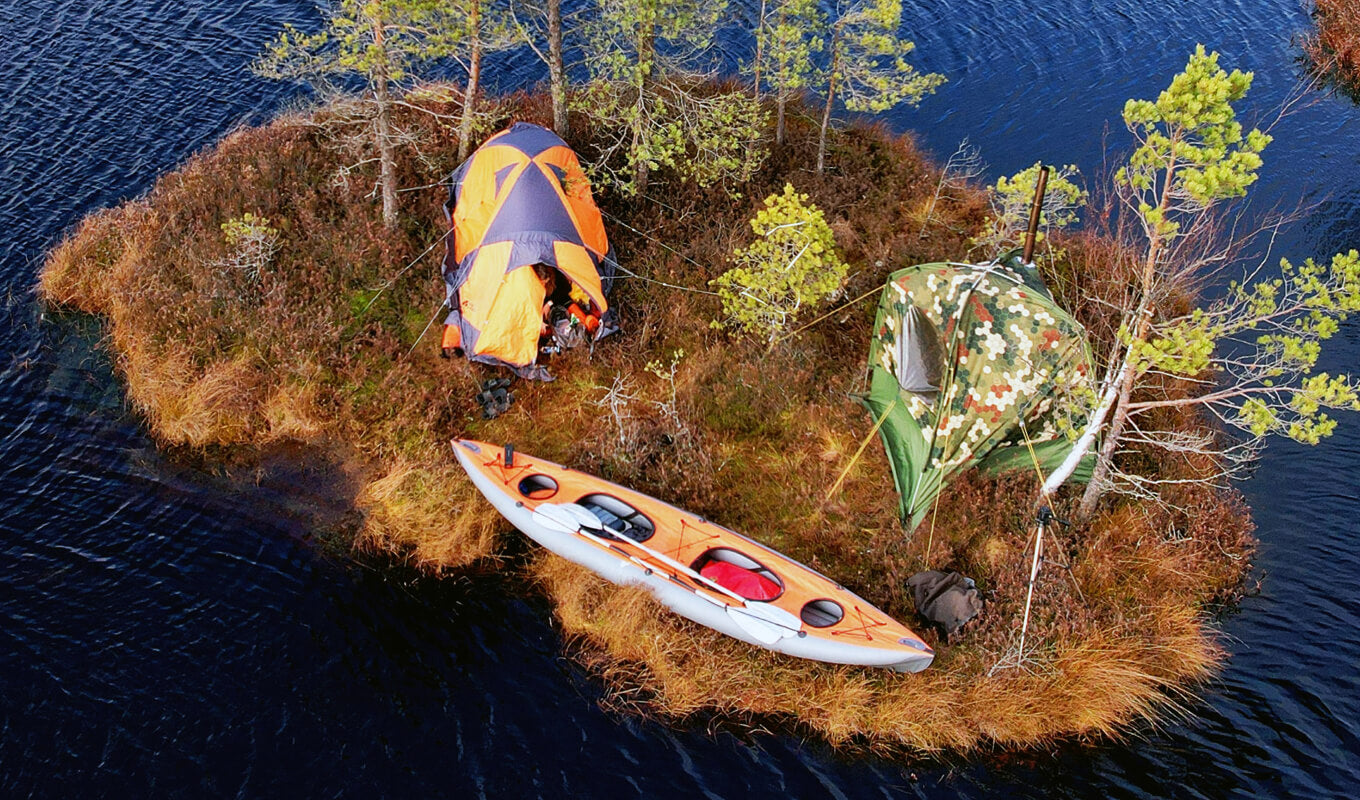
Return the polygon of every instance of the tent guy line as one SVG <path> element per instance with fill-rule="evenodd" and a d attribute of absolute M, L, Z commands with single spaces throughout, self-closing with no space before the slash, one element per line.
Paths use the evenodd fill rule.
<path fill-rule="evenodd" d="M 412 345 L 403 358 L 404 359 L 410 356 L 423 339 L 448 304 L 447 300 L 443 300 L 440 304 L 427 324 L 417 339 Z"/>
<path fill-rule="evenodd" d="M 718 293 L 707 290 L 677 285 L 640 275 L 622 266 L 615 261 L 611 260 L 610 263 L 618 270 L 624 273 L 624 277 L 629 277 L 648 282 L 657 284 L 669 288 L 684 291 L 715 296 L 719 296 Z"/>
<path fill-rule="evenodd" d="M 692 265 L 700 268 L 704 268 L 704 265 L 689 257 L 652 235 L 633 226 L 625 222 L 621 219 L 607 212 L 602 210 L 601 214 L 616 223 L 645 238 L 646 238 L 683 259 Z"/>
<path fill-rule="evenodd" d="M 389 280 L 374 291 L 376 292 L 359 312 L 360 316 L 365 313 L 382 294 L 385 290 L 391 286 L 440 244 L 445 241 L 446 235 L 441 234 L 439 238 Z"/>

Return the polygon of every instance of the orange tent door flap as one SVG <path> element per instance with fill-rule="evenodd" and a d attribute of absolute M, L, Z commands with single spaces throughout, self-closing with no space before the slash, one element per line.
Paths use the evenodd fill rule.
<path fill-rule="evenodd" d="M 479 333 L 474 343 L 465 343 L 465 350 L 470 346 L 469 355 L 488 356 L 512 365 L 527 365 L 535 362 L 542 323 L 542 309 L 545 299 L 545 288 L 529 264 L 504 272 L 512 243 L 505 242 L 483 247 L 476 258 L 461 296 L 460 314 Z M 490 304 L 483 308 L 477 303 L 477 298 L 490 298 Z"/>
<path fill-rule="evenodd" d="M 554 243 L 554 254 L 557 262 L 556 266 L 567 278 L 585 292 L 601 315 L 609 308 L 605 299 L 599 271 L 586 249 L 578 245 L 559 240 Z"/>

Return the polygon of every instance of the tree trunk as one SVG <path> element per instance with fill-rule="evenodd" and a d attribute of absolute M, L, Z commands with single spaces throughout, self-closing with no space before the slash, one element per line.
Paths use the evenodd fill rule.
<path fill-rule="evenodd" d="M 761 95 L 761 71 L 763 55 L 763 44 L 765 36 L 765 23 L 767 0 L 762 0 L 757 26 L 756 49 L 754 65 L 753 98 L 758 108 Z"/>
<path fill-rule="evenodd" d="M 777 79 L 776 94 L 777 117 L 776 124 L 776 145 L 781 147 L 784 143 L 786 123 L 785 123 L 786 107 L 790 92 L 787 86 L 789 72 L 787 63 L 780 65 Z M 777 26 L 781 31 L 786 24 L 786 4 L 781 3 L 779 8 Z"/>
<path fill-rule="evenodd" d="M 1165 243 L 1155 227 L 1149 233 L 1148 250 L 1142 270 L 1139 301 L 1133 315 L 1137 322 L 1120 368 L 1087 425 L 1087 429 L 1062 464 L 1045 482 L 1041 492 L 1047 497 L 1070 477 L 1081 458 L 1088 452 L 1106 416 L 1113 406 L 1115 414 L 1106 431 L 1106 438 L 1098 455 L 1097 462 L 1079 505 L 1078 518 L 1083 520 L 1090 517 L 1105 490 L 1112 463 L 1128 417 L 1128 404 L 1138 377 L 1133 365 L 1136 345 L 1146 340 L 1150 333 L 1154 311 L 1152 300 L 1160 252 Z M 1163 216 L 1169 208 L 1177 163 L 1174 156 L 1168 164 L 1158 209 Z"/>
<path fill-rule="evenodd" d="M 649 174 L 646 158 L 639 155 L 639 151 L 643 148 L 643 130 L 647 123 L 646 116 L 646 106 L 647 96 L 650 89 L 650 74 L 652 67 L 655 29 L 653 24 L 639 22 L 637 30 L 638 79 L 636 85 L 638 94 L 633 125 L 632 151 L 634 159 L 634 189 L 638 194 L 646 191 Z"/>
<path fill-rule="evenodd" d="M 564 139 L 569 135 L 569 121 L 567 103 L 566 81 L 563 56 L 563 39 L 561 9 L 561 0 L 548 0 L 548 29 L 550 88 L 553 107 L 553 128 L 558 135 Z"/>
<path fill-rule="evenodd" d="M 785 136 L 785 112 L 787 101 L 787 95 L 782 92 L 778 95 L 777 102 L 776 145 L 783 145 Z"/>
<path fill-rule="evenodd" d="M 1119 389 L 1117 404 L 1114 408 L 1113 416 L 1105 433 L 1106 437 L 1099 452 L 1091 478 L 1084 491 L 1078 509 L 1077 518 L 1083 521 L 1089 519 L 1095 511 L 1098 501 L 1104 493 L 1111 470 L 1112 461 L 1118 447 L 1128 415 L 1128 403 L 1132 392 L 1134 372 L 1131 367 L 1125 370 Z"/>
<path fill-rule="evenodd" d="M 1105 492 L 1113 458 L 1118 448 L 1128 416 L 1128 406 L 1138 375 L 1133 367 L 1134 347 L 1140 342 L 1145 341 L 1150 332 L 1152 311 L 1147 305 L 1147 293 L 1137 312 L 1138 321 L 1131 344 L 1125 355 L 1125 363 L 1119 379 L 1118 402 L 1114 409 L 1114 415 L 1105 433 L 1106 438 L 1101 448 L 1092 476 L 1085 489 L 1078 510 L 1078 519 L 1085 520 L 1092 515 L 1100 498 Z M 1152 245 L 1156 247 L 1157 239 Z"/>
<path fill-rule="evenodd" d="M 635 155 L 633 184 L 635 193 L 644 193 L 647 188 L 649 173 L 648 166 L 645 158 Z M 634 125 L 631 149 L 636 154 L 641 146 L 641 132 L 642 120 L 638 119 Z M 639 110 L 639 114 L 643 113 Z"/>
<path fill-rule="evenodd" d="M 1130 344 L 1125 356 L 1125 365 L 1120 377 L 1118 403 L 1110 423 L 1091 478 L 1083 494 L 1078 511 L 1078 519 L 1088 519 L 1094 512 L 1099 499 L 1103 495 L 1128 415 L 1127 407 L 1138 375 L 1132 367 L 1135 346 L 1147 339 L 1150 332 L 1153 313 L 1151 302 L 1163 238 L 1155 228 L 1149 235 L 1149 242 L 1141 279 L 1141 298 L 1135 315 L 1137 321 Z M 1166 172 L 1158 211 L 1164 214 L 1169 207 L 1177 160 L 1173 156 Z"/>
<path fill-rule="evenodd" d="M 1040 501 L 1056 492 L 1071 476 L 1094 444 L 1097 437 L 1104 426 L 1104 421 L 1116 402 L 1123 379 L 1123 373 L 1131 367 L 1127 360 L 1117 372 L 1111 365 L 1108 386 L 1088 420 L 1084 430 L 1062 463 L 1048 475 L 1042 487 Z"/>
<path fill-rule="evenodd" d="M 373 76 L 373 86 L 376 105 L 375 135 L 380 165 L 380 188 L 382 200 L 382 216 L 384 225 L 389 229 L 397 227 L 397 203 L 395 158 L 392 140 L 390 115 L 392 102 L 389 91 L 383 25 L 379 18 L 371 18 L 375 45 L 379 52 L 378 66 Z"/>
<path fill-rule="evenodd" d="M 479 88 L 480 64 L 482 52 L 480 36 L 480 0 L 473 0 L 470 11 L 469 22 L 470 47 L 468 80 L 465 90 L 462 116 L 460 121 L 458 159 L 461 164 L 471 153 L 471 140 L 476 98 Z"/>
<path fill-rule="evenodd" d="M 830 122 L 831 114 L 835 96 L 836 72 L 838 64 L 837 38 L 834 34 L 831 42 L 832 58 L 829 73 L 828 85 L 826 98 L 819 136 L 816 172 L 820 174 L 824 171 L 827 132 Z"/>

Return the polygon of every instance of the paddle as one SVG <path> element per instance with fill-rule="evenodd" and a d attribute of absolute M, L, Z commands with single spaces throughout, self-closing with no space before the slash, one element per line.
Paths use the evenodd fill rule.
<path fill-rule="evenodd" d="M 542 503 L 533 512 L 535 521 L 554 530 L 582 535 L 600 544 L 617 548 L 613 543 L 591 533 L 588 528 L 607 532 L 620 541 L 637 548 L 658 561 L 699 583 L 738 602 L 741 606 L 725 606 L 727 614 L 745 631 L 764 644 L 772 644 L 783 638 L 797 634 L 801 628 L 801 621 L 797 616 L 777 607 L 745 598 L 704 576 L 680 562 L 641 543 L 623 536 L 606 525 L 588 509 L 573 503 L 562 504 Z M 638 560 L 630 555 L 629 559 Z"/>

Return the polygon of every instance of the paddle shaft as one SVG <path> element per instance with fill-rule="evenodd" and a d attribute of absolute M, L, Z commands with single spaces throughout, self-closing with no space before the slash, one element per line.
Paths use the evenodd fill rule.
<path fill-rule="evenodd" d="M 686 587 L 696 596 L 725 609 L 738 625 L 759 642 L 768 646 L 784 637 L 792 635 L 798 630 L 782 622 L 771 619 L 765 615 L 757 613 L 757 608 L 750 607 L 745 599 L 650 548 L 644 547 L 628 538 L 628 541 L 692 578 L 699 585 Z M 650 573 L 652 568 L 637 557 L 627 553 L 612 542 L 599 537 L 580 526 L 576 532 L 597 543 L 624 554 L 632 561 L 646 567 Z M 741 605 L 731 606 L 701 593 L 698 589 L 711 587 L 710 591 L 719 591 L 737 600 Z M 671 580 L 686 586 L 672 571 L 668 576 Z M 618 532 L 602 525 L 603 529 L 616 536 Z"/>
<path fill-rule="evenodd" d="M 719 592 L 746 606 L 746 599 L 675 560 L 649 547 L 633 540 L 602 524 L 602 529 L 620 540 L 628 543 L 655 559 L 700 583 L 706 588 Z M 614 547 L 613 543 L 591 533 L 582 526 L 577 531 L 598 543 Z"/>
<path fill-rule="evenodd" d="M 763 606 L 752 606 L 747 599 L 704 576 L 680 562 L 648 546 L 636 541 L 609 527 L 601 521 L 599 527 L 620 542 L 625 542 L 641 551 L 657 561 L 698 583 L 700 587 L 719 593 L 734 600 L 739 604 L 735 609 L 763 622 L 788 630 L 794 631 L 801 630 L 800 626 L 793 626 L 784 621 L 770 619 Z M 636 562 L 642 562 L 614 543 L 590 532 L 578 519 L 574 531 L 603 546 L 620 551 Z M 555 523 L 560 524 L 550 516 L 537 512 L 541 516 Z M 772 608 L 770 612 L 777 611 L 784 613 L 782 609 Z"/>

